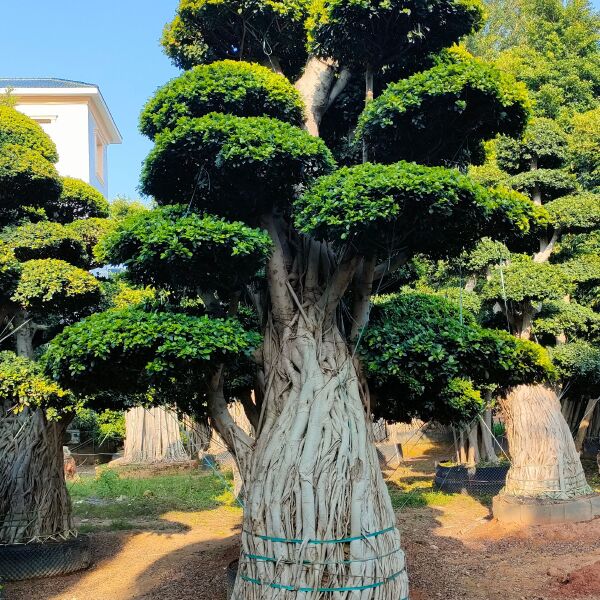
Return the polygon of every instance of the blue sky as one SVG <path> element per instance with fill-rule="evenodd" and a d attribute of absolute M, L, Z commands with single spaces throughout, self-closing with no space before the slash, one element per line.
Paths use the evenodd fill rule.
<path fill-rule="evenodd" d="M 161 52 L 159 40 L 164 24 L 172 18 L 178 4 L 177 0 L 105 0 L 101 2 L 86 0 L 0 0 L 2 4 L 0 11 L 4 25 L 0 39 L 0 77 L 56 77 L 79 80 L 98 84 L 124 138 L 122 146 L 111 146 L 109 153 L 109 196 L 122 195 L 136 197 L 141 163 L 152 145 L 137 132 L 138 115 L 145 102 L 157 88 L 179 72 Z M 600 8 L 600 0 L 593 0 L 594 7 Z"/>
<path fill-rule="evenodd" d="M 179 73 L 162 52 L 159 41 L 164 24 L 172 18 L 178 4 L 177 0 L 105 0 L 101 2 L 86 0 L 0 0 L 0 14 L 4 24 L 0 38 L 0 77 L 56 77 L 78 80 L 98 84 L 124 139 L 123 144 L 109 147 L 109 196 L 124 195 L 131 197 L 139 197 L 137 190 L 141 163 L 151 147 L 151 142 L 137 132 L 137 122 L 141 108 L 157 87 Z"/>

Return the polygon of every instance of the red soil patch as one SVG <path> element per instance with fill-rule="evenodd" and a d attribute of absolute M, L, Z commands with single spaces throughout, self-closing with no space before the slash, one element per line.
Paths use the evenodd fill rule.
<path fill-rule="evenodd" d="M 562 584 L 558 583 L 557 596 L 563 598 L 578 598 L 587 597 L 596 599 L 600 598 L 600 560 L 594 563 L 581 568 L 574 571 L 569 574 L 567 583 Z"/>

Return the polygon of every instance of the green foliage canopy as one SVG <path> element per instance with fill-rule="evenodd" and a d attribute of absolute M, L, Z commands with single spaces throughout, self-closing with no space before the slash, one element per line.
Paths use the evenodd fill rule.
<path fill-rule="evenodd" d="M 38 152 L 16 145 L 8 144 L 0 147 L 0 209 L 3 213 L 23 205 L 39 207 L 58 198 L 62 189 L 62 182 L 53 164 L 42 157 Z"/>
<path fill-rule="evenodd" d="M 263 230 L 253 229 L 239 222 L 230 222 L 208 215 L 202 216 L 188 211 L 184 205 L 161 208 L 128 218 L 124 221 L 102 241 L 98 249 L 98 256 L 104 263 L 123 264 L 127 269 L 126 277 L 137 284 L 155 286 L 171 290 L 185 288 L 195 290 L 229 292 L 236 290 L 248 281 L 263 266 L 269 256 L 271 245 L 270 237 Z"/>
<path fill-rule="evenodd" d="M 40 366 L 35 362 L 24 357 L 18 356 L 12 352 L 2 351 L 0 355 L 0 396 L 4 402 L 10 403 L 12 412 L 20 412 L 26 407 L 36 407 L 53 408 L 59 411 L 64 410 L 73 400 L 70 393 L 45 376 Z"/>
<path fill-rule="evenodd" d="M 94 314 L 80 322 L 66 328 L 49 345 L 42 361 L 53 379 L 81 393 L 94 393 L 99 390 L 130 394 L 149 392 L 171 396 L 177 388 L 177 381 L 198 393 L 198 389 L 211 373 L 215 363 L 236 361 L 240 355 L 250 354 L 261 340 L 256 333 L 248 332 L 235 319 L 217 319 L 204 316 L 198 317 L 167 312 L 147 312 L 134 307 Z"/>
<path fill-rule="evenodd" d="M 288 203 L 294 195 L 297 186 L 309 183 L 313 178 L 332 169 L 335 163 L 323 141 L 289 124 L 266 117 L 237 117 L 216 112 L 197 119 L 181 119 L 174 131 L 165 131 L 157 136 L 155 146 L 144 163 L 142 175 L 142 192 L 153 196 L 159 204 L 189 204 L 194 208 L 204 208 L 216 214 L 241 218 L 258 217 L 275 205 Z"/>
<path fill-rule="evenodd" d="M 570 280 L 560 267 L 555 264 L 535 262 L 527 255 L 513 254 L 509 264 L 502 266 L 497 266 L 492 272 L 491 277 L 483 286 L 482 295 L 486 300 L 503 301 L 506 295 L 507 300 L 515 302 L 540 302 L 546 300 L 556 300 L 565 296 L 570 290 Z"/>
<path fill-rule="evenodd" d="M 58 201 L 48 203 L 45 208 L 49 219 L 61 223 L 69 223 L 76 220 L 91 218 L 104 218 L 109 216 L 109 206 L 108 202 L 98 190 L 89 184 L 79 179 L 68 177 L 62 177 L 62 191 Z"/>
<path fill-rule="evenodd" d="M 366 142 L 375 160 L 386 163 L 405 160 L 428 164 L 442 164 L 446 162 L 480 162 L 483 156 L 482 141 L 490 139 L 500 132 L 510 135 L 519 135 L 525 126 L 528 113 L 528 103 L 525 89 L 513 79 L 481 61 L 472 59 L 449 63 L 442 63 L 430 69 L 389 85 L 381 95 L 368 105 L 359 120 L 356 136 Z"/>
<path fill-rule="evenodd" d="M 7 145 L 15 145 L 38 153 L 42 157 L 50 162 L 54 163 L 58 161 L 58 156 L 55 144 L 43 130 L 41 126 L 33 120 L 10 106 L 0 105 L 0 148 Z"/>
<path fill-rule="evenodd" d="M 574 232 L 581 232 L 596 229 L 600 226 L 600 195 L 588 192 L 587 192 L 560 197 L 545 204 L 545 207 L 549 214 L 551 220 L 555 226 L 565 231 Z"/>
<path fill-rule="evenodd" d="M 181 117 L 199 118 L 212 112 L 227 113 L 244 117 L 253 117 L 264 116 L 299 125 L 303 122 L 303 103 L 300 95 L 286 78 L 261 65 L 231 60 L 226 60 L 206 65 L 200 65 L 175 78 L 158 90 L 145 106 L 140 118 L 140 130 L 147 136 L 153 140 L 160 131 L 174 128 Z"/>
<path fill-rule="evenodd" d="M 162 38 L 162 44 L 166 53 L 179 68 L 188 69 L 196 65 L 227 59 L 266 62 L 270 59 L 275 67 L 283 69 L 286 74 L 297 73 L 306 59 L 305 41 L 306 37 L 304 23 L 308 14 L 308 2 L 301 0 L 227 0 L 180 0 L 175 19 L 165 27 Z"/>
<path fill-rule="evenodd" d="M 408 420 L 413 417 L 425 419 L 433 418 L 447 422 L 469 421 L 485 406 L 482 394 L 485 390 L 500 390 L 521 383 L 534 383 L 553 376 L 553 370 L 546 352 L 536 344 L 517 339 L 505 332 L 486 329 L 479 326 L 471 315 L 463 312 L 461 321 L 459 306 L 439 296 L 427 294 L 408 293 L 377 298 L 361 346 L 366 372 L 378 401 L 374 410 L 377 415 L 393 421 Z"/>
<path fill-rule="evenodd" d="M 54 259 L 29 260 L 22 264 L 21 276 L 11 300 L 44 319 L 50 313 L 62 315 L 71 320 L 85 314 L 100 302 L 100 285 L 97 279 L 89 273 L 62 260 Z"/>
<path fill-rule="evenodd" d="M 406 248 L 410 252 L 422 252 L 431 256 L 446 256 L 458 253 L 483 236 L 493 234 L 500 237 L 517 229 L 527 230 L 535 216 L 533 204 L 520 195 L 485 189 L 456 170 L 401 162 L 390 165 L 367 163 L 353 167 L 344 167 L 327 176 L 322 177 L 296 201 L 296 223 L 300 230 L 320 238 L 338 242 L 349 241 L 361 251 L 382 253 L 385 257 L 396 248 Z"/>
<path fill-rule="evenodd" d="M 437 0 L 425 3 L 412 0 L 322 0 L 316 4 L 308 24 L 310 49 L 318 56 L 335 59 L 345 66 L 379 68 L 389 65 L 410 65 L 422 63 L 428 56 L 450 46 L 464 36 L 478 29 L 482 26 L 483 8 L 479 0 Z"/>
<path fill-rule="evenodd" d="M 36 223 L 27 223 L 11 230 L 4 236 L 5 241 L 11 246 L 17 259 L 22 262 L 35 259 L 43 259 L 47 258 L 60 259 L 81 267 L 87 265 L 87 253 L 83 241 L 79 235 L 70 228 L 55 222 L 47 221 L 43 221 Z"/>

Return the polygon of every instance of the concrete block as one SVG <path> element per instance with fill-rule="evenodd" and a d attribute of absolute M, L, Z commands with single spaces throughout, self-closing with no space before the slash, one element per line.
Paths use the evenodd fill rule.
<path fill-rule="evenodd" d="M 565 523 L 565 504 L 561 502 L 561 503 L 552 504 L 551 517 L 551 523 L 554 524 Z"/>
<path fill-rule="evenodd" d="M 565 520 L 571 522 L 578 522 L 591 520 L 593 518 L 591 502 L 589 498 L 568 501 L 564 503 L 565 511 Z"/>
<path fill-rule="evenodd" d="M 590 498 L 590 500 L 592 508 L 592 513 L 594 517 L 599 517 L 600 515 L 600 495 L 595 495 Z"/>
<path fill-rule="evenodd" d="M 550 524 L 552 521 L 551 517 L 553 510 L 553 505 L 549 503 L 547 504 L 522 504 L 520 514 L 522 524 L 527 525 Z"/>

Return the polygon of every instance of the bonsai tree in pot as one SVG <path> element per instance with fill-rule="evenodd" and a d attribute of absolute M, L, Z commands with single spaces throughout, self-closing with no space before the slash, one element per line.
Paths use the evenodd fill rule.
<path fill-rule="evenodd" d="M 322 113 L 342 90 L 344 66 L 365 76 L 365 100 L 371 100 L 371 80 L 393 65 L 407 75 L 430 53 L 438 52 L 480 23 L 480 6 L 453 1 L 407 12 L 404 5 L 370 7 L 334 2 L 309 16 L 303 7 L 289 7 L 184 1 L 164 38 L 169 50 L 184 67 L 203 62 L 157 92 L 142 116 L 142 129 L 156 141 L 142 171 L 142 187 L 160 206 L 148 214 L 126 220 L 102 242 L 101 250 L 110 262 L 126 265 L 130 280 L 162 289 L 160 306 L 118 314 L 94 315 L 67 329 L 51 343 L 45 358 L 49 374 L 74 389 L 93 390 L 130 386 L 163 392 L 187 385 L 185 399 L 205 411 L 236 459 L 244 482 L 246 503 L 242 541 L 242 560 L 235 593 L 242 598 L 293 597 L 300 588 L 310 597 L 358 588 L 366 598 L 405 598 L 408 594 L 407 576 L 394 516 L 372 442 L 368 384 L 357 351 L 370 312 L 370 297 L 380 282 L 418 251 L 436 257 L 457 254 L 486 234 L 503 239 L 527 231 L 538 217 L 534 205 L 517 192 L 484 189 L 458 170 L 443 165 L 479 154 L 480 142 L 501 131 L 520 132 L 526 120 L 526 100 L 521 88 L 478 60 L 445 58 L 432 68 L 393 85 L 366 106 L 355 138 L 364 155 L 390 164 L 367 163 L 339 168 L 323 140 L 315 136 Z M 227 398 L 244 396 L 249 419 L 258 433 L 254 440 L 238 429 L 227 410 Z M 356 60 L 342 53 L 353 25 L 360 20 L 373 43 L 352 45 Z M 238 377 L 237 354 L 253 359 L 253 377 Z M 303 20 L 311 16 L 307 56 Z M 254 59 L 270 66 L 224 60 L 230 58 Z M 303 61 L 307 62 L 294 88 L 291 82 Z"/>

